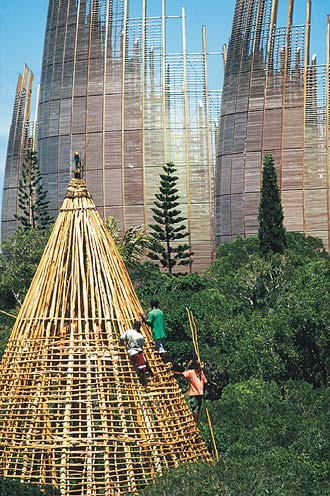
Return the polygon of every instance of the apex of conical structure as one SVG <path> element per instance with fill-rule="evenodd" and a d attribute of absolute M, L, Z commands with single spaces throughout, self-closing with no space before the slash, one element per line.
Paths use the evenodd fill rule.
<path fill-rule="evenodd" d="M 142 310 L 123 262 L 109 233 L 103 223 L 83 180 L 72 179 L 58 217 L 36 273 L 15 324 L 0 366 L 0 476 L 18 478 L 24 482 L 50 484 L 60 489 L 61 496 L 86 495 L 117 495 L 136 492 L 165 468 L 198 459 L 209 460 L 209 455 L 183 397 L 172 374 L 164 365 L 154 345 L 149 328 L 142 325 L 145 341 L 144 352 L 154 374 L 148 378 L 147 387 L 142 384 L 130 361 L 126 347 L 120 342 L 120 335 L 130 328 Z"/>

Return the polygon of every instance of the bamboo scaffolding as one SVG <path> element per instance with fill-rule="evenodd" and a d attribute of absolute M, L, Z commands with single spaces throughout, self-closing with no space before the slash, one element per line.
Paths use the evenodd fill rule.
<path fill-rule="evenodd" d="M 145 337 L 145 355 L 155 375 L 148 377 L 147 387 L 142 386 L 128 356 L 126 348 L 120 341 L 120 335 L 132 326 L 134 319 L 138 318 L 142 309 L 120 256 L 82 180 L 74 179 L 70 182 L 64 202 L 41 261 L 16 321 L 0 366 L 0 475 L 19 479 L 25 482 L 49 484 L 60 488 L 61 496 L 85 496 L 135 494 L 156 475 L 165 469 L 186 462 L 211 459 L 173 375 L 164 365 L 154 345 L 149 327 L 143 324 L 142 331 Z"/>
<path fill-rule="evenodd" d="M 199 350 L 198 336 L 197 327 L 193 313 L 186 307 L 186 309 L 188 316 L 189 324 L 193 342 L 195 353 L 198 361 L 201 365 L 200 351 Z M 219 456 L 214 436 L 214 433 L 212 424 L 208 409 L 206 406 L 205 409 L 210 433 L 211 437 L 214 455 L 214 459 L 217 461 L 219 460 Z"/>

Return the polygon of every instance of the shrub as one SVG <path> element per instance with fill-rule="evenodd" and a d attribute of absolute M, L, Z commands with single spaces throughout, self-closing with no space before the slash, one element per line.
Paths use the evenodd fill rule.
<path fill-rule="evenodd" d="M 0 478 L 0 495 L 3 496 L 59 496 L 60 494 L 59 490 L 54 488 L 50 486 L 42 486 L 31 484 L 22 484 L 19 480 L 15 479 L 7 478 Z"/>

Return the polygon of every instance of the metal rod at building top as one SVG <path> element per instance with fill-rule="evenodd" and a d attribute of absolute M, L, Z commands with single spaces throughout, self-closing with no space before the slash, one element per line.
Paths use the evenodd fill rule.
<path fill-rule="evenodd" d="M 310 60 L 310 38 L 311 18 L 311 5 L 312 1 L 311 0 L 307 0 L 306 5 L 306 32 L 305 37 L 306 35 L 305 42 L 305 66 L 306 68 L 309 64 Z"/>
<path fill-rule="evenodd" d="M 286 68 L 290 68 L 291 60 L 291 33 L 293 21 L 294 1 L 295 0 L 289 0 L 288 11 L 287 31 L 286 32 L 286 48 L 285 46 L 286 52 L 285 56 L 286 58 Z"/>
<path fill-rule="evenodd" d="M 270 24 L 269 36 L 267 50 L 267 69 L 273 65 L 273 61 L 271 61 L 272 53 L 272 49 L 274 41 L 274 29 L 276 25 L 278 9 L 278 0 L 273 0 L 272 3 L 271 23 Z"/>
<path fill-rule="evenodd" d="M 184 116 L 185 138 L 186 177 L 187 197 L 187 216 L 188 220 L 189 242 L 189 246 L 190 254 L 192 251 L 192 246 L 191 244 L 192 240 L 191 231 L 191 220 L 190 187 L 190 181 L 189 158 L 189 118 L 188 99 L 187 76 L 187 60 L 186 37 L 186 25 L 185 10 L 182 6 L 182 37 L 183 59 L 183 81 L 184 103 Z M 192 271 L 192 267 L 190 263 L 189 268 L 190 274 Z"/>

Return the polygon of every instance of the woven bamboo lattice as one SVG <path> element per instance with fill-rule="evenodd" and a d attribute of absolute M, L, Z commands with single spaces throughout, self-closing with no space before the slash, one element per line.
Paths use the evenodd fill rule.
<path fill-rule="evenodd" d="M 148 325 L 141 328 L 145 338 L 145 354 L 155 375 L 148 378 L 147 388 L 141 384 L 130 362 L 126 348 L 120 341 L 119 336 L 130 327 L 142 310 L 124 265 L 111 237 L 103 224 L 84 182 L 73 178 L 69 185 L 63 205 L 13 330 L 0 367 L 0 475 L 20 479 L 25 482 L 49 484 L 59 487 L 62 496 L 81 495 L 117 495 L 136 492 L 165 468 L 198 459 L 209 460 L 209 455 L 172 373 L 163 363 L 154 345 Z"/>

